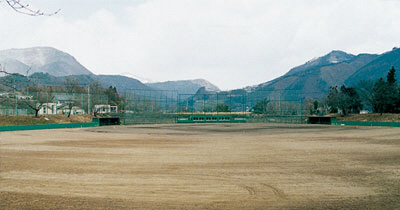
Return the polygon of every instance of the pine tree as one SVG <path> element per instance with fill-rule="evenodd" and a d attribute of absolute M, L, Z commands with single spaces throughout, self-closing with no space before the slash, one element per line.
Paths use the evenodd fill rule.
<path fill-rule="evenodd" d="M 382 114 L 385 113 L 394 113 L 399 112 L 400 98 L 399 88 L 396 82 L 397 81 L 395 75 L 397 74 L 393 66 L 388 73 L 387 75 L 387 79 L 386 83 L 382 78 L 375 83 L 373 91 L 373 96 L 372 100 L 374 112 L 377 112 Z"/>
<path fill-rule="evenodd" d="M 380 78 L 375 84 L 374 86 L 373 93 L 373 98 L 372 102 L 373 107 L 373 111 L 381 114 L 385 113 L 387 110 L 387 106 L 389 99 L 390 92 L 388 92 L 387 84 L 386 83 L 383 79 L 384 78 Z"/>
<path fill-rule="evenodd" d="M 387 79 L 387 91 L 389 95 L 388 96 L 388 103 L 386 112 L 393 113 L 397 112 L 398 108 L 397 106 L 399 99 L 399 92 L 396 82 L 397 81 L 395 77 L 396 76 L 396 72 L 393 66 L 392 66 L 391 70 L 388 72 Z"/>
<path fill-rule="evenodd" d="M 392 67 L 388 73 L 387 78 L 387 82 L 390 84 L 396 84 L 396 80 L 397 81 L 395 77 L 396 72 L 394 67 L 392 65 Z"/>

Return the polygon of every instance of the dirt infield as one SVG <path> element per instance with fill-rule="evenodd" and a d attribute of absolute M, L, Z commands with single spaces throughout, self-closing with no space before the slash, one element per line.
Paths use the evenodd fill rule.
<path fill-rule="evenodd" d="M 212 124 L 196 125 L 147 125 L 112 127 L 11 132 L 0 133 L 0 209 L 183 209 L 327 209 L 331 208 L 362 209 L 400 209 L 400 128 L 383 128 L 295 125 L 247 124 Z"/>

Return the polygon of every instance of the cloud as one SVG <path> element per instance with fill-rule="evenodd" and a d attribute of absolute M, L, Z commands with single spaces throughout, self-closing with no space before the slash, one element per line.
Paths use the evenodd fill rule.
<path fill-rule="evenodd" d="M 74 55 L 80 62 L 95 73 L 112 74 L 127 72 L 154 80 L 168 80 L 202 78 L 209 80 L 224 89 L 236 88 L 268 81 L 287 72 L 290 68 L 303 63 L 316 56 L 322 55 L 334 49 L 344 50 L 353 53 L 369 52 L 380 53 L 399 45 L 400 25 L 399 1 L 366 0 L 334 1 L 303 0 L 299 1 L 283 0 L 253 0 L 245 1 L 199 0 L 195 1 L 173 0 L 143 0 L 138 3 L 118 5 L 118 11 L 108 2 L 99 3 L 94 11 L 72 19 L 62 15 L 33 19 L 14 14 L 10 10 L 0 14 L 0 18 L 13 21 L 0 22 L 2 41 L 0 48 L 39 46 L 53 46 Z M 62 8 L 68 14 L 71 8 Z"/>

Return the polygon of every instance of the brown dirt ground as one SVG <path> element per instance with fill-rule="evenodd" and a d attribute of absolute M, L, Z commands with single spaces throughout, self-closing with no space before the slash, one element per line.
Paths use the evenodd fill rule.
<path fill-rule="evenodd" d="M 185 125 L 147 125 L 10 132 L 0 133 L 0 209 L 400 209 L 400 128 L 381 128 L 309 125 L 233 124 L 208 124 L 198 125 L 189 124 Z"/>

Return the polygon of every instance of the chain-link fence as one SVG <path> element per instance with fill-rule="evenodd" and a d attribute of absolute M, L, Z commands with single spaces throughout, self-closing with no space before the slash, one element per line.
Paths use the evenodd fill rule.
<path fill-rule="evenodd" d="M 109 104 L 108 96 L 104 94 L 76 93 L 54 92 L 4 92 L 0 94 L 0 115 L 57 115 L 62 114 L 67 115 L 71 112 L 71 115 L 84 114 L 91 114 L 116 112 L 116 109 L 113 110 Z"/>
<path fill-rule="evenodd" d="M 121 103 L 117 106 L 111 105 L 111 102 L 106 94 L 56 92 L 45 91 L 39 92 L 5 92 L 0 94 L 0 115 L 68 115 L 85 114 L 98 115 L 103 114 L 119 116 L 123 124 L 169 123 L 176 123 L 180 119 L 193 119 L 189 117 L 203 115 L 202 119 L 220 119 L 216 116 L 230 117 L 231 119 L 238 119 L 242 122 L 299 123 L 304 123 L 304 100 L 296 98 L 292 100 L 288 97 L 273 91 L 258 91 L 255 93 L 248 93 L 244 91 L 215 93 L 179 94 L 174 90 L 169 91 L 161 90 L 130 90 L 120 94 L 122 97 Z"/>
<path fill-rule="evenodd" d="M 176 121 L 177 106 L 178 100 L 177 102 L 178 95 L 177 91 L 153 90 L 130 90 L 122 93 L 125 103 L 120 111 L 122 119 L 122 124 L 129 124 L 164 123 L 175 123 Z"/>
<path fill-rule="evenodd" d="M 239 119 L 242 123 L 244 118 L 246 122 L 260 122 L 283 123 L 304 123 L 303 99 L 289 100 L 278 95 L 273 95 L 268 91 L 251 94 L 244 92 L 231 93 L 179 94 L 175 91 L 149 90 L 132 90 L 124 93 L 125 104 L 121 111 L 122 123 L 127 124 L 162 123 L 175 123 L 182 119 L 186 122 L 190 122 L 191 116 L 203 116 L 194 118 L 215 120 L 217 116 L 224 116 L 234 119 Z"/>

